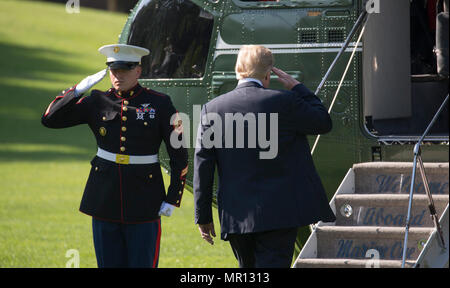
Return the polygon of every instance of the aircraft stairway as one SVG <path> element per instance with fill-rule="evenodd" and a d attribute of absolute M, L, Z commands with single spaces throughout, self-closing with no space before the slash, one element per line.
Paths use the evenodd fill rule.
<path fill-rule="evenodd" d="M 313 231 L 294 264 L 293 268 L 400 268 L 402 264 L 403 251 L 411 181 L 412 163 L 396 162 L 373 162 L 355 164 L 348 172 L 330 203 L 331 207 L 336 215 L 336 221 L 332 223 L 317 222 Z M 448 251 L 449 243 L 448 224 L 449 202 L 449 163 L 424 163 L 426 173 L 434 203 L 444 236 L 446 250 L 439 245 L 437 231 L 431 218 L 428 206 L 428 199 L 420 175 L 416 175 L 416 180 L 411 213 L 405 267 L 448 267 L 449 255 Z"/>

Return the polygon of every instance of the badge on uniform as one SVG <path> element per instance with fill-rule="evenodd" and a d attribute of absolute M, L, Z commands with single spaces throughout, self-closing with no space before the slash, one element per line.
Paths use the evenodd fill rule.
<path fill-rule="evenodd" d="M 144 117 L 145 113 L 149 112 L 151 110 L 147 107 L 151 104 L 147 103 L 149 104 L 141 104 L 141 107 L 136 109 L 137 116 L 136 120 L 144 120 Z"/>
<path fill-rule="evenodd" d="M 141 104 L 141 107 L 136 109 L 137 116 L 136 120 L 144 120 L 145 114 L 145 113 L 149 113 L 149 118 L 153 119 L 155 116 L 156 110 L 152 107 L 148 107 L 151 105 L 148 103 L 144 104 Z"/>
<path fill-rule="evenodd" d="M 151 107 L 149 112 L 149 116 L 151 119 L 155 118 L 156 109 L 155 111 L 155 109 Z"/>

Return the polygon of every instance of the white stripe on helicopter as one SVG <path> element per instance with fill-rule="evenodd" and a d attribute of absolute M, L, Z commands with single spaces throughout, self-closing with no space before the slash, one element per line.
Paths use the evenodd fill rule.
<path fill-rule="evenodd" d="M 268 48 L 275 54 L 307 53 L 324 53 L 339 52 L 344 43 L 305 43 L 301 44 L 295 43 L 290 44 L 259 44 Z M 216 44 L 216 50 L 214 55 L 214 59 L 221 55 L 230 55 L 237 54 L 242 45 L 229 44 L 224 41 L 219 32 L 218 38 Z M 351 42 L 345 52 L 352 52 L 356 44 L 355 42 Z M 362 50 L 362 43 L 359 43 L 356 51 L 361 52 Z"/>

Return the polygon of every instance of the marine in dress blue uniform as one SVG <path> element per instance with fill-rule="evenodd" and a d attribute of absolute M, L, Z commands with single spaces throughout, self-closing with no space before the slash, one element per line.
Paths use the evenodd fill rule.
<path fill-rule="evenodd" d="M 160 215 L 170 216 L 174 207 L 179 207 L 183 193 L 187 171 L 188 158 L 186 148 L 174 148 L 169 141 L 171 133 L 182 134 L 182 127 L 170 120 L 177 112 L 169 96 L 141 86 L 137 84 L 126 92 L 113 88 L 106 91 L 93 90 L 88 97 L 82 94 L 102 79 L 107 71 L 103 70 L 96 74 L 88 77 L 76 85 L 64 91 L 53 100 L 42 117 L 42 125 L 51 128 L 64 128 L 87 123 L 95 137 L 98 147 L 97 155 L 91 161 L 91 168 L 80 206 L 80 211 L 93 217 L 93 228 L 94 244 L 99 267 L 157 267 L 159 256 L 161 229 Z M 147 49 L 129 45 L 117 44 L 100 47 L 99 51 L 106 56 L 109 69 L 132 70 L 138 65 L 142 56 L 149 54 Z M 166 194 L 157 153 L 163 140 L 170 157 L 171 181 Z"/>

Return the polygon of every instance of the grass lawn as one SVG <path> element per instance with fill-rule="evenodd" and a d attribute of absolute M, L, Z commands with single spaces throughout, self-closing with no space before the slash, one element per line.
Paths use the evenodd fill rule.
<path fill-rule="evenodd" d="M 3 132 L 0 138 L 0 267 L 65 267 L 67 261 L 66 252 L 70 249 L 78 249 L 80 257 L 80 267 L 97 267 L 92 239 L 91 218 L 77 211 L 90 167 L 89 161 L 96 152 L 95 140 L 86 127 L 77 127 L 59 130 L 47 129 L 40 124 L 40 116 L 59 91 L 104 68 L 105 58 L 97 52 L 98 47 L 116 42 L 128 15 L 81 8 L 81 14 L 66 14 L 64 5 L 34 1 L 0 0 L 0 7 L 0 118 L 0 127 Z M 162 235 L 159 267 L 238 267 L 228 243 L 218 240 L 212 247 L 201 239 L 193 220 L 194 211 L 192 194 L 185 191 L 181 208 L 176 209 L 172 217 L 162 219 Z M 95 89 L 108 89 L 110 84 L 106 78 Z M 219 225 L 216 221 L 216 233 L 220 234 Z"/>

